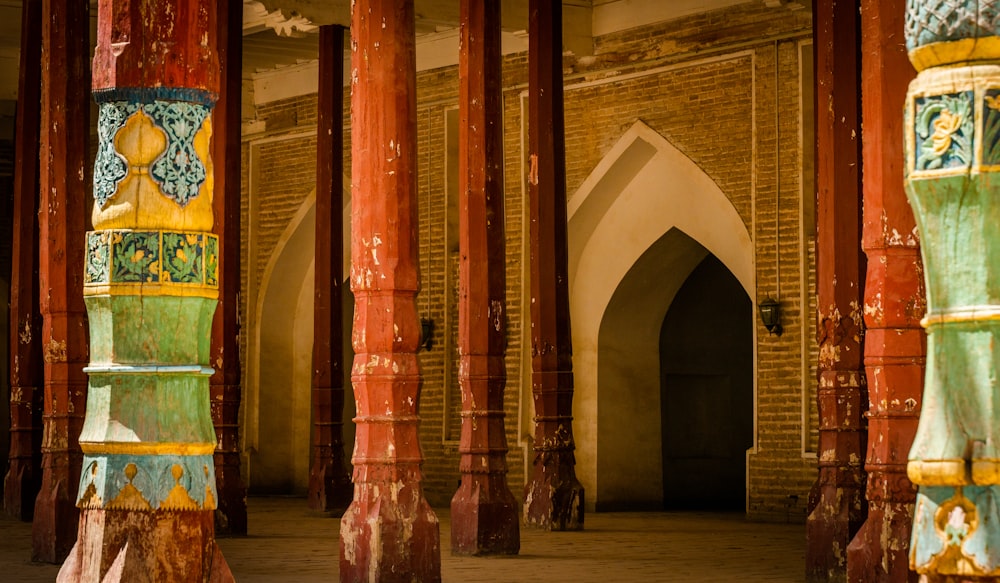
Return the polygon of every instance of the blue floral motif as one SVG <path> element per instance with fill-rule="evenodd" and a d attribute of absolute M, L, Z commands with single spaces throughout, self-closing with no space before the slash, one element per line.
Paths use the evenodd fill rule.
<path fill-rule="evenodd" d="M 87 257 L 85 275 L 85 284 L 100 283 L 108 283 L 110 280 L 110 267 L 108 242 L 109 238 L 109 232 L 89 232 L 87 235 Z"/>
<path fill-rule="evenodd" d="M 128 162 L 121 154 L 116 151 L 114 140 L 118 132 L 125 124 L 129 116 L 133 114 L 138 108 L 138 104 L 117 101 L 101 103 L 99 109 L 98 132 L 98 150 L 96 155 L 93 179 L 94 187 L 94 197 L 99 207 L 104 207 L 107 202 L 115 193 L 120 182 L 128 175 Z"/>
<path fill-rule="evenodd" d="M 198 156 L 193 145 L 194 137 L 199 130 L 210 111 L 209 107 L 186 102 L 168 102 L 159 101 L 144 105 L 143 109 L 167 135 L 167 148 L 153 163 L 150 169 L 150 175 L 160 185 L 162 193 L 182 207 L 196 197 L 207 176 L 206 168 Z"/>

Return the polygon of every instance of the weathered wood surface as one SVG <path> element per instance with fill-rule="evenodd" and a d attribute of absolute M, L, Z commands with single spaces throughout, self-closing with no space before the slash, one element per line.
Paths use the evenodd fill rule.
<path fill-rule="evenodd" d="M 44 366 L 44 434 L 42 444 L 42 479 L 35 506 L 32 534 L 33 560 L 55 563 L 62 561 L 73 544 L 78 516 L 73 493 L 80 477 L 81 453 L 77 441 L 83 422 L 87 389 L 83 367 L 87 361 L 88 345 L 85 308 L 79 291 L 82 287 L 84 245 L 87 148 L 90 102 L 87 94 L 89 17 L 86 4 L 70 0 L 45 0 L 42 4 L 42 63 L 39 185 L 39 288 L 42 323 L 41 337 Z"/>
<path fill-rule="evenodd" d="M 808 581 L 845 581 L 848 544 L 865 519 L 863 458 L 866 438 L 862 417 L 867 403 L 862 357 L 862 287 L 866 262 L 861 247 L 861 123 L 859 75 L 860 57 L 858 32 L 859 0 L 843 2 L 818 2 L 814 7 L 816 68 L 817 156 L 817 269 L 819 368 L 818 404 L 819 412 L 819 475 L 809 502 L 812 506 L 807 521 L 806 576 Z"/>
<path fill-rule="evenodd" d="M 899 583 L 916 580 L 917 574 L 909 570 L 908 558 L 915 489 L 906 476 L 906 458 L 916 430 L 923 383 L 925 355 L 925 335 L 919 323 L 925 309 L 922 267 L 914 218 L 903 188 L 903 107 L 907 86 L 915 73 L 907 58 L 903 35 L 905 2 L 901 0 L 863 0 L 861 16 L 863 163 L 863 247 L 867 256 L 867 275 L 865 283 L 865 364 L 869 394 L 868 413 L 867 485 L 868 517 L 848 548 L 848 580 L 857 583 Z"/>
<path fill-rule="evenodd" d="M 347 469 L 343 439 L 344 388 L 342 283 L 343 277 L 343 111 L 344 100 L 343 75 L 345 28 L 334 25 L 320 27 L 317 153 L 316 222 L 312 397 L 313 430 L 308 502 L 311 509 L 321 511 L 344 511 L 352 500 L 353 488 Z"/>
<path fill-rule="evenodd" d="M 351 29 L 352 79 L 352 248 L 351 285 L 356 302 L 352 339 L 355 357 L 351 373 L 357 408 L 353 479 L 354 499 L 341 520 L 340 553 L 340 579 L 346 582 L 441 581 L 439 522 L 422 493 L 417 407 L 420 379 L 416 352 L 420 334 L 415 299 L 418 287 L 416 172 L 416 75 L 413 0 L 358 0 L 354 6 Z"/>
<path fill-rule="evenodd" d="M 461 483 L 451 502 L 451 547 L 454 554 L 477 555 L 512 555 L 519 551 L 519 507 L 507 484 L 507 447 L 504 418 L 506 323 L 506 298 L 502 129 L 500 17 L 500 0 L 462 0 L 460 8 L 459 112 L 459 382 L 462 393 L 462 422 L 459 448 Z"/>
<path fill-rule="evenodd" d="M 529 4 L 529 149 L 530 261 L 532 392 L 535 414 L 534 460 L 525 494 L 524 521 L 526 526 L 558 530 L 582 530 L 584 518 L 584 489 L 576 477 L 572 423 L 573 378 L 568 286 L 567 222 L 563 104 L 561 4 L 542 0 L 532 0 Z"/>
<path fill-rule="evenodd" d="M 218 258 L 219 280 L 219 306 L 213 319 L 212 334 L 211 366 L 216 370 L 210 379 L 211 411 L 217 442 L 214 456 L 217 486 L 219 494 L 215 525 L 218 534 L 247 535 L 246 488 L 240 473 L 239 412 L 242 395 L 241 369 L 239 355 L 239 305 L 241 248 L 240 239 L 241 159 L 242 55 L 242 39 L 241 28 L 243 3 L 239 0 L 220 0 L 218 4 L 217 33 L 218 54 L 221 72 L 221 90 L 213 115 L 212 157 L 216 167 L 213 206 L 215 232 L 219 235 L 221 251 Z"/>
<path fill-rule="evenodd" d="M 9 515 L 28 522 L 33 517 L 35 500 L 40 487 L 43 395 L 43 375 L 41 349 L 41 317 L 39 309 L 38 276 L 38 194 L 39 134 L 41 110 L 41 0 L 24 0 L 22 4 L 22 21 L 15 151 L 12 234 L 12 271 L 11 275 L 9 348 L 10 352 L 10 435 L 9 466 L 4 481 L 4 510 Z"/>
<path fill-rule="evenodd" d="M 967 0 L 907 2 L 905 28 L 907 49 L 918 74 L 910 85 L 904 110 L 905 156 L 903 160 L 906 190 L 918 224 L 927 290 L 927 364 L 920 420 L 909 456 L 907 475 L 918 487 L 909 565 L 928 583 L 960 581 L 996 581 L 1000 576 L 1000 485 L 1000 408 L 996 407 L 1000 392 L 997 373 L 1000 339 L 1000 210 L 995 179 L 1000 166 L 1000 23 L 992 2 Z"/>

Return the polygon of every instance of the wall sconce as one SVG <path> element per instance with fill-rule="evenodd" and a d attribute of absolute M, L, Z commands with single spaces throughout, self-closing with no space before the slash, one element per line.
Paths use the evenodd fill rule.
<path fill-rule="evenodd" d="M 421 318 L 420 322 L 421 326 L 421 334 L 419 348 L 426 350 L 431 350 L 433 346 L 433 337 L 435 324 L 433 320 L 429 318 Z"/>
<path fill-rule="evenodd" d="M 761 319 L 766 329 L 772 334 L 780 336 L 783 331 L 780 321 L 780 303 L 771 297 L 767 297 L 758 305 Z"/>

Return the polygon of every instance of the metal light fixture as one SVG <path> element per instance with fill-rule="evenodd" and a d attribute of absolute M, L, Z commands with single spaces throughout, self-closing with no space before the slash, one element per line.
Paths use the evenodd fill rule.
<path fill-rule="evenodd" d="M 770 297 L 766 297 L 758 306 L 762 322 L 769 333 L 780 336 L 783 331 L 780 321 L 780 302 Z"/>
<path fill-rule="evenodd" d="M 421 318 L 420 322 L 421 326 L 421 334 L 419 347 L 425 350 L 431 350 L 433 346 L 433 337 L 435 325 L 434 321 L 429 318 Z"/>

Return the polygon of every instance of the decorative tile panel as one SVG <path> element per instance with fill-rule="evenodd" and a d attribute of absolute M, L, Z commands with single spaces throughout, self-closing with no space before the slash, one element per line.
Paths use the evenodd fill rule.
<path fill-rule="evenodd" d="M 981 134 L 982 138 L 982 158 L 981 164 L 986 167 L 1000 165 L 1000 89 L 988 89 L 985 93 L 983 100 L 983 124 Z"/>
<path fill-rule="evenodd" d="M 105 291 L 108 285 L 156 284 L 161 286 L 218 289 L 218 237 L 212 233 L 191 232 L 111 230 L 87 232 L 88 249 L 85 276 L 85 291 L 96 286 Z"/>
<path fill-rule="evenodd" d="M 110 235 L 112 254 L 111 283 L 154 283 L 159 281 L 159 259 L 160 255 L 159 242 L 159 232 L 123 231 L 113 231 Z"/>
<path fill-rule="evenodd" d="M 171 281 L 177 283 L 202 283 L 204 279 L 204 273 L 202 268 L 203 242 L 202 235 L 197 233 L 163 233 L 163 249 L 164 253 L 163 276 L 164 281 Z"/>
<path fill-rule="evenodd" d="M 214 462 L 212 455 L 132 455 L 110 454 L 106 455 L 85 455 L 78 493 L 78 504 L 85 508 L 111 508 L 131 510 L 159 509 L 164 510 L 182 510 L 215 509 L 217 497 L 214 475 Z"/>
<path fill-rule="evenodd" d="M 98 148 L 96 156 L 93 176 L 94 188 L 94 197 L 98 205 L 103 207 L 106 203 L 116 192 L 119 184 L 128 174 L 128 161 L 115 149 L 114 140 L 118 132 L 125 124 L 127 120 L 138 108 L 138 104 L 131 104 L 123 102 L 108 102 L 100 104 L 98 122 Z"/>
<path fill-rule="evenodd" d="M 974 120 L 973 91 L 966 91 L 961 93 L 917 98 L 914 125 L 916 153 L 914 170 L 918 172 L 934 170 L 969 168 L 973 161 Z"/>

